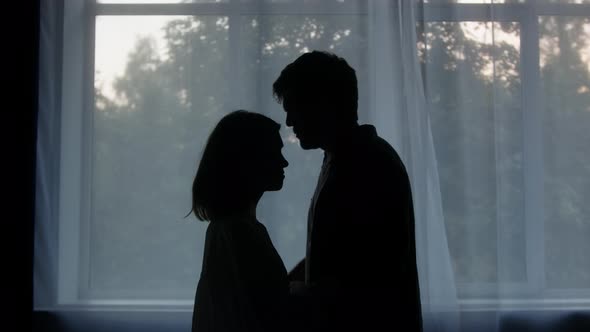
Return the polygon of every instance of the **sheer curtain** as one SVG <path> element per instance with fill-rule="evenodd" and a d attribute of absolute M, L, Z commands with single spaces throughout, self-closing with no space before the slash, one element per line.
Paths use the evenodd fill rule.
<path fill-rule="evenodd" d="M 203 145 L 213 125 L 227 112 L 239 108 L 260 112 L 284 124 L 284 112 L 272 98 L 271 86 L 282 68 L 304 52 L 315 49 L 331 51 L 345 58 L 358 73 L 360 123 L 370 123 L 399 152 L 409 172 L 415 205 L 417 254 L 425 331 L 516 331 L 560 322 L 559 317 L 588 310 L 590 295 L 588 197 L 590 86 L 588 72 L 590 28 L 587 5 L 557 6 L 551 1 L 362 1 L 154 1 L 109 0 L 99 1 L 42 1 L 35 269 L 35 308 L 67 318 L 66 330 L 81 329 L 105 320 L 96 330 L 127 328 L 185 330 L 189 327 L 194 293 L 200 270 L 206 224 L 184 217 L 190 208 L 190 187 Z M 307 211 L 322 159 L 321 151 L 303 151 L 289 128 L 282 126 L 284 153 L 290 164 L 282 192 L 264 194 L 258 213 L 287 267 L 291 268 L 304 254 Z M 573 316 L 578 328 L 585 316 Z"/>
<path fill-rule="evenodd" d="M 376 124 L 378 132 L 396 148 L 407 168 L 412 186 L 415 214 L 417 255 L 422 306 L 425 331 L 458 331 L 459 325 L 458 304 L 454 277 L 448 247 L 441 200 L 438 171 L 420 64 L 417 49 L 416 18 L 421 7 L 412 2 L 402 1 L 395 3 L 384 1 L 373 1 L 371 5 L 371 12 L 373 47 L 373 67 L 371 71 L 374 75 L 372 97 L 374 104 L 371 121 Z"/>
<path fill-rule="evenodd" d="M 491 330 L 533 330 L 570 331 L 587 329 L 589 270 L 587 251 L 588 226 L 589 212 L 582 201 L 588 192 L 588 150 L 581 150 L 578 141 L 588 141 L 588 134 L 578 130 L 578 123 L 588 123 L 588 84 L 590 80 L 587 54 L 590 50 L 588 6 L 580 1 L 491 1 L 431 1 L 424 3 L 418 21 L 418 51 L 434 148 L 442 208 L 463 330 L 483 326 Z"/>

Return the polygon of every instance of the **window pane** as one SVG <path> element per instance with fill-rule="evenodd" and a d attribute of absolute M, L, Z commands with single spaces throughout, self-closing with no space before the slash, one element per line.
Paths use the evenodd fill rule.
<path fill-rule="evenodd" d="M 590 18 L 558 17 L 552 16 L 539 18 L 540 36 L 540 63 L 543 91 L 542 95 L 544 140 L 545 194 L 545 233 L 546 277 L 547 285 L 552 288 L 590 288 L 590 271 L 588 267 L 590 255 L 590 206 L 587 201 L 590 196 L 590 30 Z"/>
<path fill-rule="evenodd" d="M 183 218 L 190 210 L 191 187 L 201 149 L 212 127 L 228 109 L 228 17 L 148 16 L 100 16 L 96 24 L 96 107 L 94 112 L 89 237 L 88 287 L 92 297 L 143 298 L 192 298 L 201 266 L 205 224 L 197 221 L 193 217 Z"/>
<path fill-rule="evenodd" d="M 367 43 L 366 16 L 350 15 L 286 16 L 261 15 L 234 18 L 241 28 L 232 30 L 231 44 L 228 17 L 100 16 L 97 21 L 96 76 L 96 110 L 94 116 L 91 219 L 90 230 L 89 281 L 91 296 L 111 298 L 129 297 L 152 299 L 163 298 L 192 299 L 200 271 L 206 224 L 182 218 L 190 209 L 190 188 L 202 147 L 211 129 L 221 116 L 235 106 L 265 114 L 283 124 L 281 131 L 285 145 L 283 152 L 291 166 L 286 169 L 285 184 L 281 192 L 265 193 L 258 210 L 259 219 L 266 226 L 287 268 L 293 267 L 305 254 L 307 211 L 323 158 L 321 151 L 303 151 L 291 130 L 284 125 L 285 114 L 272 95 L 272 84 L 286 65 L 308 49 L 328 49 L 342 56 L 357 70 L 359 83 L 359 108 L 367 108 Z"/>
<path fill-rule="evenodd" d="M 440 176 L 444 216 L 456 279 L 460 284 L 526 280 L 522 153 L 523 149 L 520 85 L 520 64 L 519 25 L 514 23 L 455 22 L 434 22 L 426 24 L 423 39 L 419 46 L 419 53 L 426 70 L 426 90 L 431 114 L 433 135 Z M 504 250 L 512 254 L 503 255 Z"/>

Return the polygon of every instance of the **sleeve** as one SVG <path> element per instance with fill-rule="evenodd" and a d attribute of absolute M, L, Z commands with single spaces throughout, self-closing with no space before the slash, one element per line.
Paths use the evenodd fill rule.
<path fill-rule="evenodd" d="M 382 167 L 370 175 L 368 179 L 359 185 L 358 202 L 358 209 L 350 214 L 353 216 L 352 228 L 360 230 L 358 239 L 359 245 L 351 255 L 358 261 L 361 267 L 360 271 L 367 281 L 381 286 L 401 282 L 398 277 L 407 273 L 408 269 L 407 263 L 411 260 L 414 238 L 413 229 L 414 225 L 413 212 L 409 182 L 405 170 L 401 165 L 393 164 L 388 168 Z"/>
<path fill-rule="evenodd" d="M 406 273 L 408 268 L 407 264 L 412 255 L 413 235 L 413 211 L 409 182 L 403 166 L 391 163 L 375 163 L 376 167 L 355 176 L 349 176 L 350 181 L 346 188 L 342 189 L 344 193 L 340 209 L 338 224 L 334 227 L 336 234 L 335 238 L 337 243 L 334 247 L 341 252 L 335 253 L 338 274 L 336 278 L 342 280 L 347 288 L 356 288 L 360 291 L 392 291 L 403 283 L 400 277 Z"/>

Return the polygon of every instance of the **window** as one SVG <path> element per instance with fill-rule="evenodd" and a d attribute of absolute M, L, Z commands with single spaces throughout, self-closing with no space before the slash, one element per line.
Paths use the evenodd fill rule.
<path fill-rule="evenodd" d="M 66 1 L 66 17 L 84 22 L 86 31 L 65 29 L 64 47 L 87 51 L 74 62 L 65 62 L 67 93 L 63 113 L 62 160 L 59 271 L 61 275 L 58 292 L 60 305 L 101 305 L 191 307 L 200 271 L 206 224 L 184 216 L 190 211 L 191 187 L 203 146 L 214 124 L 227 112 L 240 108 L 261 112 L 283 124 L 284 118 L 281 107 L 272 97 L 272 84 L 284 66 L 305 51 L 325 46 L 341 55 L 359 72 L 361 106 L 366 104 L 367 60 L 366 4 L 358 1 L 339 1 L 302 7 L 287 1 L 272 1 L 259 8 L 248 1 L 200 1 L 188 3 L 172 1 L 106 1 L 79 3 Z M 281 131 L 285 145 L 283 151 L 289 162 L 305 166 L 286 169 L 286 184 L 281 192 L 265 194 L 258 211 L 287 267 L 291 268 L 304 256 L 307 210 L 323 155 L 318 151 L 302 152 L 290 129 L 283 125 Z"/>
<path fill-rule="evenodd" d="M 590 283 L 586 252 L 590 252 L 586 239 L 590 236 L 590 213 L 584 200 L 588 195 L 588 149 L 584 143 L 590 139 L 588 132 L 581 129 L 590 121 L 588 87 L 590 83 L 588 56 L 590 52 L 590 7 L 583 1 L 502 1 L 428 1 L 424 8 L 424 24 L 418 50 L 425 73 L 425 87 L 429 105 L 440 179 L 447 234 L 459 296 L 470 304 L 475 299 L 494 299 L 501 295 L 513 299 L 543 299 L 544 303 L 558 302 L 566 298 L 588 299 Z"/>
<path fill-rule="evenodd" d="M 357 0 L 275 0 L 175 1 L 123 0 L 87 1 L 65 0 L 60 118 L 59 210 L 57 214 L 57 305 L 191 308 L 199 273 L 206 225 L 186 216 L 190 209 L 190 189 L 202 147 L 213 125 L 228 111 L 240 108 L 258 111 L 284 123 L 281 107 L 272 99 L 271 86 L 281 69 L 299 54 L 319 47 L 341 55 L 357 70 L 360 92 L 359 109 L 380 109 L 371 99 L 374 63 L 368 2 Z M 424 2 L 417 50 L 422 66 L 440 179 L 444 217 L 458 296 L 466 306 L 505 295 L 511 299 L 576 300 L 589 302 L 590 274 L 586 264 L 590 250 L 590 211 L 585 197 L 590 197 L 590 130 L 590 1 L 429 1 Z M 264 196 L 259 213 L 288 269 L 304 255 L 307 209 L 322 158 L 321 151 L 302 152 L 289 128 L 282 126 L 285 154 L 290 163 L 304 166 L 287 168 L 284 190 Z M 361 122 L 371 122 L 366 113 L 359 113 Z"/>

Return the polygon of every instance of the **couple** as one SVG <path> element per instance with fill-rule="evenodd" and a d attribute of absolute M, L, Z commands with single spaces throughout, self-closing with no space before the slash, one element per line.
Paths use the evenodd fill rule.
<path fill-rule="evenodd" d="M 256 206 L 264 192 L 281 190 L 283 184 L 284 168 L 289 165 L 280 151 L 283 145 L 279 132 L 280 124 L 260 114 L 244 111 L 233 111 L 219 122 L 208 139 L 193 185 L 193 211 L 198 219 L 208 221 L 202 270 L 196 293 L 192 327 L 193 332 L 304 331 L 421 331 L 422 324 L 415 247 L 413 207 L 409 180 L 404 166 L 395 150 L 377 134 L 373 125 L 358 125 L 357 110 L 358 91 L 355 71 L 341 57 L 325 52 L 314 51 L 302 55 L 284 69 L 273 85 L 273 93 L 286 112 L 286 125 L 292 128 L 304 150 L 321 148 L 324 152 L 324 159 L 317 186 L 309 209 L 306 256 L 291 272 L 287 272 L 264 226 L 256 219 Z"/>

